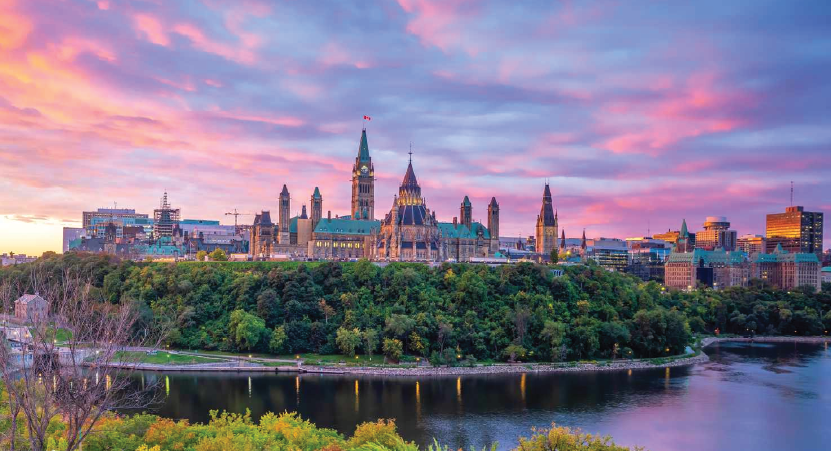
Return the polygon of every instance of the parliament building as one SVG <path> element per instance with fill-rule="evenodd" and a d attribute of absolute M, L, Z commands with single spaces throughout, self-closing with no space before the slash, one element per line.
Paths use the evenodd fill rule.
<path fill-rule="evenodd" d="M 459 215 L 450 222 L 440 222 L 426 204 L 413 168 L 412 155 L 397 194 L 393 195 L 391 209 L 379 220 L 375 220 L 375 172 L 365 128 L 362 133 L 352 172 L 352 191 L 350 214 L 333 218 L 330 212 L 323 218 L 323 197 L 316 187 L 310 199 L 312 214 L 308 216 L 304 205 L 300 216 L 290 217 L 291 198 L 287 186 L 283 185 L 279 198 L 279 215 L 277 224 L 273 222 L 269 210 L 256 215 L 251 231 L 250 246 L 251 257 L 256 260 L 283 258 L 307 258 L 333 260 L 344 260 L 362 258 L 383 261 L 469 261 L 473 258 L 493 257 L 499 250 L 499 205 L 494 197 L 487 207 L 487 225 L 472 220 L 473 206 L 466 195 L 461 203 Z"/>

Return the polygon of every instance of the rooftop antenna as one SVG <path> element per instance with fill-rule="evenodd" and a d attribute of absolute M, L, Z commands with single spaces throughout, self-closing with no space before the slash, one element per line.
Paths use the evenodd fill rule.
<path fill-rule="evenodd" d="M 793 206 L 794 204 L 793 200 L 794 192 L 794 182 L 792 181 L 789 183 L 791 184 L 790 189 L 790 206 Z"/>
<path fill-rule="evenodd" d="M 408 151 L 409 157 L 409 162 L 411 165 L 412 159 L 412 142 L 410 142 L 409 153 Z"/>

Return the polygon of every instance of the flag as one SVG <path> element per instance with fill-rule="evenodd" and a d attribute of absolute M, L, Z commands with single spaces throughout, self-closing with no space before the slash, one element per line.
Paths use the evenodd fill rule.
<path fill-rule="evenodd" d="M 363 118 L 365 120 L 371 120 L 371 117 L 364 115 Z"/>

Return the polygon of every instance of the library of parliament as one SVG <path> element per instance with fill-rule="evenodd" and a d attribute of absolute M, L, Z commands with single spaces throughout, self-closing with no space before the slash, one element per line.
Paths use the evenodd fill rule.
<path fill-rule="evenodd" d="M 375 219 L 375 170 L 364 128 L 352 170 L 352 189 L 350 214 L 345 216 L 323 215 L 323 196 L 317 187 L 310 198 L 310 215 L 304 204 L 299 215 L 291 217 L 291 198 L 287 186 L 283 185 L 278 201 L 279 209 L 277 222 L 273 221 L 269 210 L 256 215 L 251 231 L 250 253 L 256 261 L 280 258 L 307 258 L 331 260 L 345 260 L 361 258 L 382 261 L 469 261 L 473 258 L 494 257 L 499 250 L 499 205 L 494 196 L 487 205 L 487 225 L 472 220 L 473 207 L 467 195 L 461 202 L 459 215 L 450 222 L 441 222 L 427 205 L 413 167 L 412 154 L 397 194 L 393 196 L 390 209 L 384 216 Z M 550 191 L 546 185 L 542 209 L 537 221 L 537 235 L 545 238 L 542 248 L 556 245 L 557 219 L 552 210 Z"/>

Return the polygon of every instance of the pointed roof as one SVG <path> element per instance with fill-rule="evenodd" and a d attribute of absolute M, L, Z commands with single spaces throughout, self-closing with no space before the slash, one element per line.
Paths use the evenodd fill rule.
<path fill-rule="evenodd" d="M 464 197 L 463 204 L 465 206 L 470 206 L 471 204 L 471 203 L 468 196 L 467 195 Z"/>
<path fill-rule="evenodd" d="M 682 224 L 682 226 L 680 232 L 680 237 L 688 237 L 689 235 L 687 225 L 685 219 L 683 219 Z"/>
<path fill-rule="evenodd" d="M 544 193 L 543 198 L 545 200 L 549 200 L 549 202 L 552 198 L 552 197 L 549 185 L 548 183 L 545 183 Z"/>
<path fill-rule="evenodd" d="M 289 195 L 289 193 L 286 184 L 284 184 L 282 188 L 281 195 Z"/>
<path fill-rule="evenodd" d="M 539 217 L 541 218 L 544 226 L 552 226 L 556 225 L 556 220 L 553 209 L 551 192 L 548 184 L 546 182 L 544 190 L 543 200 Z"/>
<path fill-rule="evenodd" d="M 305 203 L 302 207 L 302 211 L 300 217 L 298 218 L 303 219 L 308 219 L 306 207 Z"/>
<path fill-rule="evenodd" d="M 781 244 L 782 243 L 777 243 L 777 245 L 774 251 L 775 254 L 781 254 L 785 253 L 785 252 Z"/>
<path fill-rule="evenodd" d="M 358 154 L 358 160 L 361 162 L 369 162 L 370 160 L 368 145 L 367 139 L 366 130 L 362 130 L 361 140 L 359 145 Z"/>
<path fill-rule="evenodd" d="M 582 249 L 586 249 L 587 248 L 586 239 L 585 229 L 583 229 L 582 239 L 581 246 Z"/>
<path fill-rule="evenodd" d="M 322 197 L 318 187 L 315 187 L 315 189 L 312 198 L 317 199 L 323 198 Z"/>
<path fill-rule="evenodd" d="M 411 162 L 410 162 L 401 185 L 401 187 L 408 188 L 415 188 L 419 187 Z"/>
<path fill-rule="evenodd" d="M 489 205 L 493 207 L 498 207 L 498 204 L 495 198 L 496 197 L 492 197 L 492 198 Z"/>

